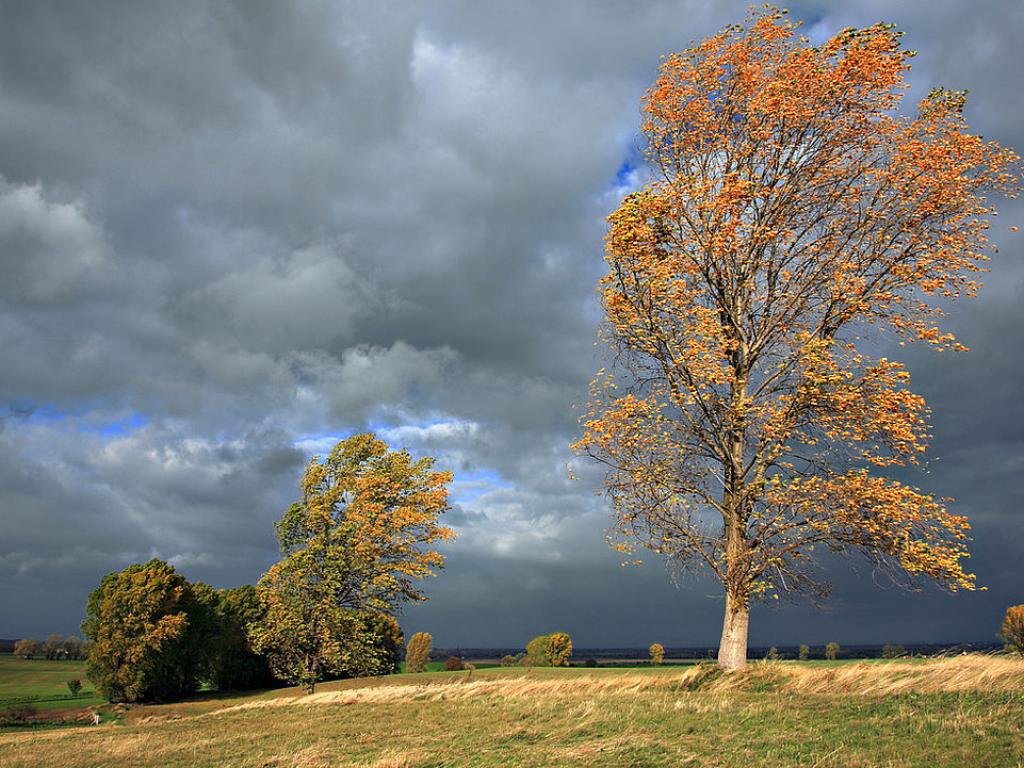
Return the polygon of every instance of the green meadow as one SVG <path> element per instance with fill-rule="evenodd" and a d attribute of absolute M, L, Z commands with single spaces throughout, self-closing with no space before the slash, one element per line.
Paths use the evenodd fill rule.
<path fill-rule="evenodd" d="M 19 659 L 7 654 L 0 654 L 0 711 L 17 706 L 30 706 L 38 710 L 55 710 L 86 707 L 104 703 L 103 699 L 95 695 L 92 685 L 85 675 L 85 662 L 72 660 Z M 82 683 L 82 689 L 76 697 L 72 696 L 67 686 L 67 680 L 78 678 Z"/>

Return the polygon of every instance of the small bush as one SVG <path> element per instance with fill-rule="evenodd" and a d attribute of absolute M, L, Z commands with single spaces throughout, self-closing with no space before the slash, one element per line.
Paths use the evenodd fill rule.
<path fill-rule="evenodd" d="M 19 705 L 10 707 L 0 710 L 0 726 L 16 726 L 28 724 L 37 714 L 37 710 L 33 707 L 25 705 Z"/>
<path fill-rule="evenodd" d="M 775 646 L 771 646 L 765 658 L 765 659 L 769 661 L 777 661 L 781 658 L 777 648 Z"/>
<path fill-rule="evenodd" d="M 663 663 L 665 653 L 664 648 L 660 643 L 654 643 L 649 647 L 650 661 L 651 664 L 657 666 Z"/>
<path fill-rule="evenodd" d="M 587 658 L 583 664 L 584 667 L 590 668 L 594 668 L 599 666 L 597 660 L 592 658 Z"/>
<path fill-rule="evenodd" d="M 722 676 L 723 670 L 715 664 L 704 663 L 700 663 L 696 665 L 692 674 L 684 676 L 679 686 L 679 690 L 684 691 L 697 691 L 706 684 Z"/>
<path fill-rule="evenodd" d="M 500 662 L 502 667 L 512 667 L 521 665 L 522 662 L 526 655 L 522 653 L 518 653 L 516 654 L 508 654 L 502 657 Z"/>
<path fill-rule="evenodd" d="M 67 681 L 66 684 L 70 692 L 73 697 L 77 697 L 80 692 L 82 688 L 82 684 L 81 679 L 75 678 Z"/>
<path fill-rule="evenodd" d="M 446 671 L 460 671 L 466 668 L 463 661 L 460 657 L 454 656 L 449 656 L 444 665 Z"/>
<path fill-rule="evenodd" d="M 906 654 L 906 650 L 903 645 L 892 644 L 888 644 L 883 646 L 881 654 L 883 659 L 894 659 L 902 657 Z"/>
<path fill-rule="evenodd" d="M 841 651 L 841 646 L 835 641 L 827 643 L 825 650 L 825 659 L 833 661 L 837 659 Z"/>
<path fill-rule="evenodd" d="M 806 661 L 809 659 L 810 649 L 808 645 L 804 644 L 799 646 L 799 659 L 802 661 Z"/>

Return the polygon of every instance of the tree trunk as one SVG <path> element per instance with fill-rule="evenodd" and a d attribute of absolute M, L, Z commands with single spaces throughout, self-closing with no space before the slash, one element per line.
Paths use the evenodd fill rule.
<path fill-rule="evenodd" d="M 718 655 L 718 666 L 724 670 L 731 671 L 742 669 L 746 667 L 749 609 L 749 597 L 735 597 L 727 591 L 723 627 Z"/>
<path fill-rule="evenodd" d="M 723 531 L 725 542 L 726 573 L 723 580 L 726 596 L 725 611 L 717 665 L 725 671 L 742 670 L 746 665 L 749 608 L 749 580 L 748 576 L 749 552 L 746 536 L 748 502 L 745 498 L 745 418 L 748 376 L 748 349 L 740 331 L 735 336 L 737 345 L 732 356 L 732 365 L 735 376 L 731 389 L 729 426 L 726 438 L 726 455 L 723 464 Z M 743 316 L 743 307 L 740 301 L 733 316 Z"/>

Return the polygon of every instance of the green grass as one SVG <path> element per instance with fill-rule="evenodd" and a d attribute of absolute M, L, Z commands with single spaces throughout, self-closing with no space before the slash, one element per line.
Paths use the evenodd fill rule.
<path fill-rule="evenodd" d="M 445 663 L 440 661 L 429 661 L 427 664 L 427 672 L 438 672 L 445 671 Z M 477 669 L 498 668 L 500 664 L 483 662 L 484 663 L 471 662 Z M 406 661 L 400 662 L 400 673 L 407 673 Z"/>
<path fill-rule="evenodd" d="M 869 768 L 1019 767 L 1024 762 L 1024 660 L 981 658 L 919 663 L 849 664 L 798 663 L 756 664 L 744 675 L 722 675 L 708 668 L 556 669 L 499 668 L 455 673 L 433 672 L 321 684 L 312 698 L 293 688 L 240 695 L 205 694 L 179 704 L 130 707 L 122 716 L 125 726 L 0 733 L 0 766 L 14 768 L 49 764 L 78 768 L 114 765 L 181 767 L 185 766 L 423 768 L 523 766 L 714 766 L 718 768 Z"/>
<path fill-rule="evenodd" d="M 85 676 L 85 661 L 33 659 L 29 660 L 17 658 L 9 654 L 0 654 L 0 710 L 15 706 L 31 706 L 39 710 L 65 709 L 90 706 L 103 703 L 102 699 L 96 695 L 92 685 Z M 79 678 L 84 686 L 77 697 L 72 697 L 65 683 L 72 678 Z"/>

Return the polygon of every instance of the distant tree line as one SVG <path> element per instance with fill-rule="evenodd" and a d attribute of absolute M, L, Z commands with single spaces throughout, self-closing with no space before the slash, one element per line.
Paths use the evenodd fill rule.
<path fill-rule="evenodd" d="M 78 660 L 84 658 L 87 650 L 82 641 L 74 636 L 65 637 L 59 634 L 50 634 L 45 641 L 29 638 L 17 640 L 14 645 L 13 652 L 15 656 L 26 659 L 43 658 L 50 660 L 66 659 L 71 660 Z"/>

